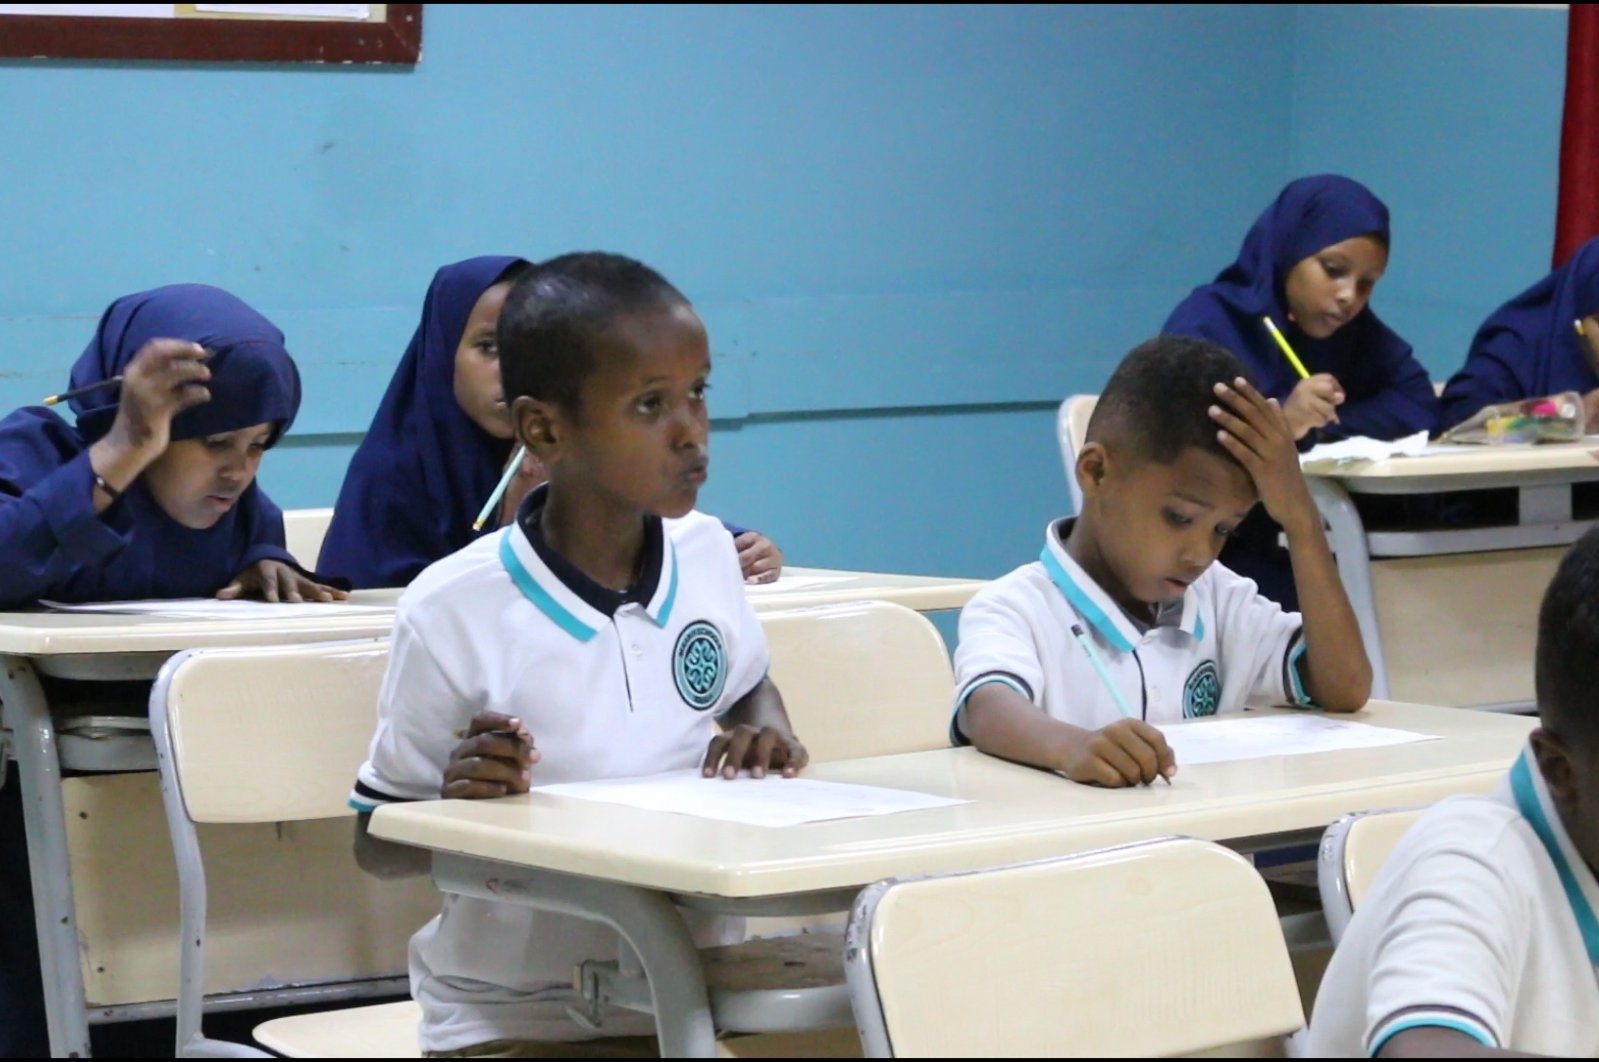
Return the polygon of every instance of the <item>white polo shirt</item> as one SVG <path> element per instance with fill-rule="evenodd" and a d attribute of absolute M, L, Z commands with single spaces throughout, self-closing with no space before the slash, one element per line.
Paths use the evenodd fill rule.
<path fill-rule="evenodd" d="M 1529 747 L 1491 796 L 1451 796 L 1429 810 L 1395 848 L 1355 913 L 1320 985 L 1306 1049 L 1313 1056 L 1374 1057 L 1390 1037 L 1415 1026 L 1436 1026 L 1457 1030 L 1490 1047 L 1564 1057 L 1596 1057 L 1599 1045 L 1599 885 L 1562 826 Z"/>
<path fill-rule="evenodd" d="M 1163 723 L 1241 709 L 1248 700 L 1309 704 L 1299 670 L 1304 649 L 1300 616 L 1259 595 L 1255 583 L 1214 562 L 1181 597 L 1160 610 L 1154 625 L 1142 630 L 1068 554 L 1063 544 L 1074 521 L 1068 517 L 1050 524 L 1039 561 L 1017 569 L 980 590 L 961 611 L 955 665 L 957 685 L 952 743 L 965 744 L 959 712 L 974 689 L 992 681 L 1009 685 L 1053 717 L 1086 729 L 1098 729 L 1122 719 L 1121 711 L 1071 629 L 1074 623 L 1085 631 L 1132 714 L 1150 722 Z"/>
<path fill-rule="evenodd" d="M 764 632 L 748 602 L 733 542 L 718 520 L 696 513 L 667 524 L 650 519 L 640 580 L 626 595 L 599 586 L 544 544 L 535 531 L 545 491 L 530 494 L 514 525 L 428 567 L 401 596 L 375 736 L 349 802 L 363 812 L 389 801 L 437 799 L 450 753 L 475 713 L 488 710 L 521 718 L 542 755 L 532 772 L 532 786 L 644 774 L 699 766 L 721 715 L 760 682 L 770 666 Z M 446 895 L 441 914 L 413 937 L 410 950 L 411 990 L 422 1008 L 421 1043 L 423 1050 L 450 1051 L 497 1039 L 572 1040 L 594 1036 L 568 1019 L 572 968 L 585 959 L 616 960 L 619 936 L 596 923 L 515 905 Z M 616 1008 L 608 1012 L 600 1036 L 654 1032 L 650 1018 Z M 702 920 L 701 943 L 725 943 L 719 921 Z"/>

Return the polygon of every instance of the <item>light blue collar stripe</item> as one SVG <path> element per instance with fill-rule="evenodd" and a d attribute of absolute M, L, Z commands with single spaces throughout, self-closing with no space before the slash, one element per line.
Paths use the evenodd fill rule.
<path fill-rule="evenodd" d="M 1124 652 L 1132 651 L 1134 646 L 1122 633 L 1111 619 L 1074 581 L 1047 545 L 1039 557 L 1052 579 L 1075 609 L 1092 625 L 1096 628 L 1112 647 Z"/>
<path fill-rule="evenodd" d="M 1194 638 L 1198 641 L 1203 641 L 1205 634 L 1205 628 L 1202 614 L 1196 617 L 1195 621 Z"/>
<path fill-rule="evenodd" d="M 1583 892 L 1561 846 L 1533 780 L 1530 752 L 1524 752 L 1510 771 L 1511 785 L 1518 808 L 1543 843 L 1556 869 L 1581 932 L 1591 962 L 1599 967 L 1599 920 Z"/>
<path fill-rule="evenodd" d="M 585 643 L 594 637 L 596 629 L 583 623 L 551 596 L 535 579 L 517 555 L 511 541 L 511 535 L 520 532 L 514 527 L 502 535 L 499 552 L 504 566 L 518 589 L 549 618 L 569 634 Z"/>
<path fill-rule="evenodd" d="M 666 552 L 671 568 L 670 580 L 666 596 L 658 614 L 654 618 L 658 627 L 665 628 L 669 622 L 678 587 L 678 563 L 675 551 L 675 545 L 668 536 L 665 544 Z"/>
<path fill-rule="evenodd" d="M 1377 1058 L 1384 1044 L 1400 1033 L 1414 1028 L 1431 1027 L 1447 1028 L 1469 1036 L 1486 1047 L 1494 1049 L 1498 1046 L 1487 1032 L 1475 1023 L 1462 1019 L 1437 1016 L 1420 1016 L 1400 1021 L 1385 1029 L 1379 1039 L 1373 1043 L 1368 1057 Z"/>

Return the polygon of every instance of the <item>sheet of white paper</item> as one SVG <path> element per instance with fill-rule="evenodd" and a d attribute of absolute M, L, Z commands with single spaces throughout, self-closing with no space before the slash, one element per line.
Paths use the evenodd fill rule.
<path fill-rule="evenodd" d="M 746 585 L 746 592 L 757 595 L 777 594 L 801 589 L 814 588 L 848 582 L 853 576 L 843 575 L 839 576 L 781 576 L 773 583 Z"/>
<path fill-rule="evenodd" d="M 365 4 L 195 4 L 196 11 L 206 13 L 263 15 L 291 18 L 324 18 L 365 21 L 369 19 L 371 5 Z"/>
<path fill-rule="evenodd" d="M 75 604 L 41 600 L 41 604 L 55 611 L 77 613 L 154 615 L 187 618 L 238 619 L 283 618 L 301 619 L 312 617 L 393 613 L 391 607 L 331 602 L 272 602 L 245 600 L 219 600 L 208 598 L 130 601 Z"/>
<path fill-rule="evenodd" d="M 1174 753 L 1178 766 L 1383 746 L 1434 740 L 1437 736 L 1330 718 L 1317 714 L 1261 716 L 1170 724 L 1159 727 Z"/>
<path fill-rule="evenodd" d="M 1318 445 L 1300 455 L 1301 467 L 1323 464 L 1337 464 L 1354 461 L 1374 461 L 1396 456 L 1420 456 L 1429 449 L 1427 432 L 1423 431 L 1395 440 L 1380 440 L 1367 437 L 1356 437 Z"/>
<path fill-rule="evenodd" d="M 643 777 L 554 785 L 536 788 L 534 792 L 603 802 L 757 826 L 784 827 L 825 820 L 886 815 L 907 811 L 952 806 L 971 802 L 910 791 L 778 776 L 756 779 L 744 775 L 734 780 L 704 777 L 695 769 Z"/>

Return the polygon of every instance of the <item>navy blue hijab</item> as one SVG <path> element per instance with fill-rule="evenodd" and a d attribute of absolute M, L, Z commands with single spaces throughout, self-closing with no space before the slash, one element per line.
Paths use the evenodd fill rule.
<path fill-rule="evenodd" d="M 1322 440 L 1355 435 L 1392 438 L 1437 427 L 1439 407 L 1426 372 L 1413 355 L 1411 347 L 1380 320 L 1369 306 L 1327 339 L 1311 339 L 1290 320 L 1284 287 L 1287 275 L 1298 262 L 1327 247 L 1356 236 L 1371 235 L 1390 247 L 1389 215 L 1386 206 L 1360 183 L 1339 175 L 1322 175 L 1293 180 L 1250 228 L 1236 260 L 1211 283 L 1195 289 L 1169 316 L 1163 331 L 1205 338 L 1225 346 L 1246 363 L 1256 384 L 1266 394 L 1284 401 L 1300 381 L 1262 322 L 1269 314 L 1311 373 L 1331 373 L 1343 386 L 1347 400 L 1339 409 L 1339 422 L 1321 430 Z"/>
<path fill-rule="evenodd" d="M 95 515 L 88 447 L 106 434 L 115 419 L 121 388 L 108 386 L 70 402 L 78 423 L 72 427 L 46 407 L 24 407 L 0 423 L 0 607 L 14 607 L 44 598 L 75 601 L 212 596 L 242 571 L 263 559 L 293 560 L 284 548 L 283 514 L 254 482 L 212 527 L 196 531 L 170 518 L 138 478 L 108 510 Z M 265 423 L 275 424 L 271 442 L 279 440 L 297 415 L 301 395 L 299 375 L 278 328 L 235 296 L 205 285 L 174 285 L 117 299 L 103 314 L 94 337 L 71 370 L 71 385 L 76 388 L 120 374 L 148 341 L 159 338 L 188 340 L 211 348 L 211 399 L 174 417 L 171 440 L 195 439 Z"/>
<path fill-rule="evenodd" d="M 477 300 L 523 258 L 484 255 L 439 268 L 429 287 L 418 326 L 346 475 L 318 563 L 319 576 L 347 580 L 355 588 L 407 586 L 427 565 L 466 546 L 482 532 L 473 532 L 471 523 L 493 491 L 511 454 L 512 442 L 489 435 L 462 410 L 453 392 L 456 351 Z"/>
<path fill-rule="evenodd" d="M 1599 312 L 1599 237 L 1588 241 L 1563 265 L 1493 312 L 1475 333 L 1464 365 L 1450 380 L 1443 395 L 1444 425 L 1454 426 L 1492 403 L 1536 397 L 1567 391 L 1587 392 L 1599 386 L 1599 378 L 1587 353 L 1586 341 L 1575 331 L 1574 322 Z"/>

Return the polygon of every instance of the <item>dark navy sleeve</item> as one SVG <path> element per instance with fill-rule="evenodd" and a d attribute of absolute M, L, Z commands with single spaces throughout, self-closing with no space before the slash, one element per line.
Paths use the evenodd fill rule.
<path fill-rule="evenodd" d="M 1423 431 L 1434 433 L 1439 429 L 1441 407 L 1427 372 L 1411 353 L 1407 344 L 1402 352 L 1393 352 L 1379 368 L 1381 378 L 1375 390 L 1360 398 L 1351 398 L 1338 408 L 1338 423 L 1326 425 L 1321 434 L 1323 440 L 1360 436 L 1390 440 Z"/>
<path fill-rule="evenodd" d="M 1532 356 L 1520 336 L 1508 331 L 1501 331 L 1486 340 L 1475 341 L 1464 365 L 1449 381 L 1442 397 L 1443 413 L 1442 426 L 1452 427 L 1468 419 L 1488 405 L 1534 397 L 1530 392 L 1531 382 L 1520 369 L 1530 365 Z"/>
<path fill-rule="evenodd" d="M 73 431 L 47 410 L 23 409 L 0 422 L 0 608 L 14 608 L 34 603 L 82 569 L 100 564 L 126 546 L 131 536 L 113 525 L 93 508 L 93 475 L 87 451 L 78 444 Z"/>

